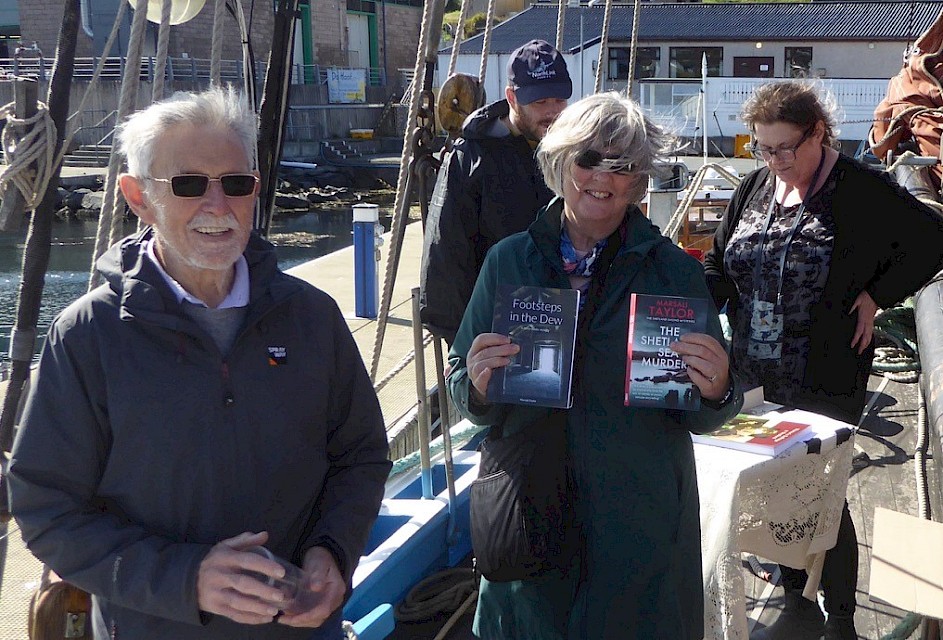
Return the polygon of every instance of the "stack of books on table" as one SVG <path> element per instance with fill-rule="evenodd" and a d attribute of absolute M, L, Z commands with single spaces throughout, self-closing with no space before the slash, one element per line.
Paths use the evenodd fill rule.
<path fill-rule="evenodd" d="M 762 387 L 745 392 L 743 412 L 734 417 L 717 430 L 706 434 L 692 434 L 693 442 L 775 457 L 795 444 L 813 437 L 814 431 L 813 424 L 785 419 L 775 412 L 781 405 L 764 402 Z"/>

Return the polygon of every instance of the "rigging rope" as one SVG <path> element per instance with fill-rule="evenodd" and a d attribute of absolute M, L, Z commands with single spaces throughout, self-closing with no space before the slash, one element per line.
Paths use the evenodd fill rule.
<path fill-rule="evenodd" d="M 0 120 L 6 119 L 7 123 L 3 130 L 1 137 L 4 159 L 6 165 L 0 173 L 0 192 L 6 197 L 8 185 L 12 184 L 23 196 L 26 210 L 35 210 L 45 195 L 48 184 L 54 173 L 52 153 L 56 138 L 56 128 L 45 104 L 37 101 L 37 112 L 32 117 L 20 119 L 15 116 L 15 103 L 12 102 L 0 108 Z"/>
<path fill-rule="evenodd" d="M 458 21 L 453 34 L 453 45 L 449 64 L 447 77 L 451 77 L 455 73 L 460 47 L 464 34 L 464 26 L 467 19 L 467 14 L 471 3 L 470 0 L 462 0 Z"/>
<path fill-rule="evenodd" d="M 491 33 L 494 20 L 495 8 L 496 3 L 495 0 L 489 0 L 488 4 L 485 28 L 482 46 L 482 50 L 479 75 L 479 83 L 481 87 L 484 87 L 488 58 L 488 53 L 490 49 Z"/>
<path fill-rule="evenodd" d="M 52 159 L 57 130 L 45 104 L 38 102 L 36 116 L 25 120 L 17 119 L 13 114 L 13 103 L 4 106 L 0 112 L 0 117 L 6 117 L 8 125 L 34 125 L 40 120 L 44 120 L 41 128 L 35 126 L 17 142 L 15 152 L 8 152 L 10 146 L 6 139 L 8 135 L 12 136 L 18 127 L 6 127 L 0 139 L 7 167 L 0 173 L 0 192 L 5 191 L 8 182 L 12 182 L 23 195 L 27 210 L 35 209 L 41 200 L 56 167 L 60 165 L 77 131 L 77 127 L 66 135 L 58 154 Z M 101 57 L 78 108 L 69 119 L 81 113 L 107 62 L 107 58 Z M 105 44 L 105 51 L 110 51 L 117 35 L 121 20 L 128 4 L 121 2 L 111 32 Z M 41 158 L 35 174 L 27 170 L 29 163 Z"/>
<path fill-rule="evenodd" d="M 564 44 L 564 31 L 566 8 L 566 0 L 559 0 L 558 5 L 556 39 L 555 48 L 562 53 Z"/>
<path fill-rule="evenodd" d="M 172 0 L 162 0 L 160 23 L 158 33 L 158 43 L 156 55 L 156 65 L 152 90 L 152 101 L 156 102 L 162 100 L 164 96 L 164 78 L 166 71 L 166 65 L 169 47 L 170 23 L 169 25 L 172 5 Z"/>
<path fill-rule="evenodd" d="M 378 392 L 384 387 L 399 373 L 415 359 L 415 348 L 408 352 L 398 364 L 392 368 L 386 376 L 374 384 L 374 391 Z M 423 340 L 423 346 L 427 346 L 432 341 L 433 336 L 427 333 Z"/>
<path fill-rule="evenodd" d="M 602 80 L 604 76 L 604 56 L 606 51 L 610 26 L 612 9 L 612 0 L 606 0 L 603 22 L 600 40 L 600 46 L 595 75 L 594 93 L 599 93 L 602 88 Z"/>
<path fill-rule="evenodd" d="M 225 14 L 226 0 L 215 0 L 214 11 L 214 17 L 211 46 L 211 66 L 210 77 L 211 85 L 216 86 L 221 86 L 221 65 L 223 34 L 223 23 Z"/>
<path fill-rule="evenodd" d="M 632 90 L 632 85 L 634 78 L 634 73 L 636 62 L 637 51 L 639 31 L 641 0 L 635 0 L 632 28 L 630 51 L 630 56 L 628 72 L 628 79 L 626 91 L 626 96 L 631 98 Z"/>
<path fill-rule="evenodd" d="M 410 125 L 417 122 L 419 111 L 427 50 L 426 42 L 431 38 L 432 17 L 437 14 L 437 0 L 430 0 L 423 3 L 423 13 L 421 22 L 420 37 L 414 70 L 406 129 L 404 133 L 404 148 L 399 169 L 391 230 L 392 240 L 384 275 L 384 283 L 377 323 L 373 352 L 371 356 L 370 377 L 372 381 L 376 378 L 391 302 L 392 292 L 399 259 L 399 245 L 405 233 L 405 225 L 410 203 L 411 183 L 409 168 L 412 160 L 413 146 L 412 142 L 417 132 L 410 129 Z"/>
<path fill-rule="evenodd" d="M 120 215 L 116 216 L 114 211 L 123 210 L 124 199 L 117 186 L 117 176 L 122 163 L 119 155 L 112 146 L 106 176 L 104 193 L 91 265 L 88 291 L 94 289 L 102 279 L 95 266 L 97 260 L 111 244 L 117 241 L 120 234 Z M 146 21 L 147 0 L 137 0 L 134 13 L 126 63 L 123 78 L 116 121 L 119 125 L 128 114 L 134 110 L 140 79 L 140 67 Z"/>

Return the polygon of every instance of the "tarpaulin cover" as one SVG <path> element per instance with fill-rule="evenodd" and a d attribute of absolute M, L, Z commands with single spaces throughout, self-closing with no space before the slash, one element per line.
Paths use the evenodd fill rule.
<path fill-rule="evenodd" d="M 943 127 L 943 44 L 943 10 L 934 22 L 916 41 L 914 47 L 900 72 L 890 80 L 886 96 L 875 110 L 874 122 L 869 135 L 869 143 L 877 158 L 884 158 L 887 152 L 895 149 L 898 143 L 913 137 L 922 155 L 940 158 Z M 939 190 L 943 173 L 943 165 L 938 164 L 930 169 L 935 188 Z"/>

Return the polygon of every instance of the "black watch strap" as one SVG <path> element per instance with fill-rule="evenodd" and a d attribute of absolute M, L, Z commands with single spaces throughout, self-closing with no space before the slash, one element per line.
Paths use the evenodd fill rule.
<path fill-rule="evenodd" d="M 727 391 L 724 396 L 719 401 L 707 399 L 702 397 L 702 403 L 709 408 L 716 410 L 721 408 L 729 403 L 733 400 L 735 388 L 733 377 L 731 375 Z"/>

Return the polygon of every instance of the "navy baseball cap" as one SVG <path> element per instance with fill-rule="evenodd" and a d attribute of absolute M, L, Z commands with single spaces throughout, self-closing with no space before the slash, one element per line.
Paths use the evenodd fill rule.
<path fill-rule="evenodd" d="M 526 105 L 538 100 L 551 98 L 568 99 L 572 96 L 572 83 L 563 56 L 549 42 L 535 39 L 523 45 L 513 52 L 507 68 L 508 83 L 514 90 L 518 103 Z"/>

